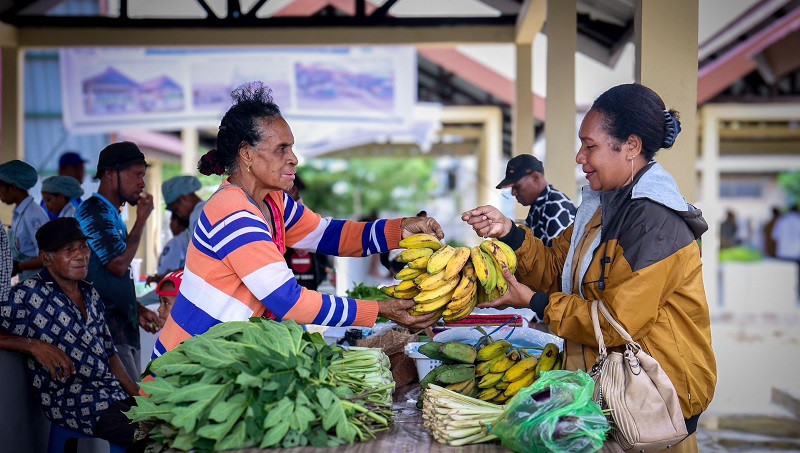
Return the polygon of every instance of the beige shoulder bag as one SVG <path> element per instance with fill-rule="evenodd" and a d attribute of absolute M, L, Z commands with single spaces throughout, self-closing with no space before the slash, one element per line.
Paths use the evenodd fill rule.
<path fill-rule="evenodd" d="M 599 345 L 599 356 L 590 373 L 596 383 L 594 399 L 602 408 L 611 410 L 611 435 L 622 449 L 645 453 L 669 448 L 687 437 L 687 430 L 675 389 L 671 381 L 655 359 L 644 352 L 641 347 L 614 318 L 602 301 L 596 300 L 592 302 L 591 313 L 596 338 Z M 625 353 L 607 352 L 599 321 L 598 310 L 627 343 Z"/>

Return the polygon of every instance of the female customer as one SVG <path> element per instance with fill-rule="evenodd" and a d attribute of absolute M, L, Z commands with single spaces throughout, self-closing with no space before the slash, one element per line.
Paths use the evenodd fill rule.
<path fill-rule="evenodd" d="M 42 198 L 46 209 L 50 215 L 54 215 L 58 217 L 74 217 L 76 210 L 75 200 L 79 201 L 84 192 L 78 180 L 70 176 L 52 176 L 43 180 L 41 187 Z"/>
<path fill-rule="evenodd" d="M 517 280 L 506 271 L 510 286 L 507 295 L 482 306 L 500 308 L 530 308 L 559 336 L 565 339 L 565 369 L 591 370 L 598 352 L 590 314 L 591 300 L 602 299 L 612 314 L 641 346 L 660 363 L 676 389 L 690 436 L 669 451 L 697 451 L 695 431 L 700 413 L 709 406 L 716 383 L 716 365 L 711 343 L 709 312 L 702 277 L 700 251 L 696 240 L 708 227 L 701 213 L 683 199 L 674 180 L 653 158 L 660 148 L 671 148 L 680 129 L 676 111 L 666 109 L 657 93 L 641 85 L 630 84 L 613 87 L 599 97 L 585 117 L 579 131 L 581 145 L 576 158 L 589 181 L 573 224 L 547 248 L 526 228 L 517 226 L 493 207 L 483 206 L 461 215 L 479 235 L 497 237 L 517 250 L 518 262 Z M 602 319 L 601 325 L 608 347 L 622 346 L 626 342 Z"/>
<path fill-rule="evenodd" d="M 411 300 L 363 301 L 322 294 L 304 288 L 298 284 L 282 256 L 287 247 L 330 255 L 360 257 L 397 248 L 400 239 L 415 233 L 429 233 L 443 238 L 441 226 L 433 218 L 408 218 L 370 222 L 356 222 L 323 218 L 292 199 L 284 191 L 291 189 L 294 182 L 298 160 L 293 150 L 294 138 L 277 105 L 273 102 L 270 89 L 258 82 L 239 87 L 233 92 L 234 103 L 221 120 L 216 147 L 201 158 L 199 169 L 203 174 L 226 174 L 230 175 L 205 205 L 188 250 L 182 285 L 169 318 L 155 346 L 154 357 L 172 349 L 189 337 L 201 334 L 218 323 L 261 316 L 307 324 L 373 326 L 378 316 L 384 316 L 410 328 L 420 329 L 435 323 L 435 315 L 411 316 L 406 310 L 414 305 Z"/>

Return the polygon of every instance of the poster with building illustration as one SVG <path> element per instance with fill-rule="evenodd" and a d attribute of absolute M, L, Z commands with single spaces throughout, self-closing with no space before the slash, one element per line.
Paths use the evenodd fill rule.
<path fill-rule="evenodd" d="M 406 122 L 416 99 L 416 53 L 412 47 L 353 47 L 349 48 L 296 48 L 257 50 L 198 50 L 107 48 L 61 50 L 62 98 L 66 128 L 74 133 L 103 132 L 128 129 L 168 130 L 190 125 L 202 127 L 216 125 L 231 103 L 231 91 L 245 83 L 261 80 L 271 88 L 273 97 L 286 118 L 387 123 Z"/>

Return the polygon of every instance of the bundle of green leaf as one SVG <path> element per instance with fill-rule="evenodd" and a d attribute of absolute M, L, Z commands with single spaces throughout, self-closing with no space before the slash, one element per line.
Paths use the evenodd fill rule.
<path fill-rule="evenodd" d="M 356 284 L 354 281 L 354 288 L 346 290 L 346 297 L 364 300 L 371 300 L 380 301 L 387 300 L 390 298 L 385 294 L 376 286 L 371 286 L 360 283 Z"/>
<path fill-rule="evenodd" d="M 373 352 L 360 350 L 349 352 L 327 344 L 320 334 L 310 334 L 295 323 L 253 319 L 252 322 L 228 322 L 217 325 L 204 334 L 190 339 L 150 363 L 146 372 L 157 375 L 154 381 L 141 383 L 141 387 L 150 397 L 136 397 L 137 403 L 126 415 L 133 421 L 154 423 L 148 438 L 162 446 L 179 450 L 212 451 L 255 447 L 336 446 L 375 438 L 377 432 L 388 428 L 392 421 L 391 394 L 394 384 L 382 358 Z"/>

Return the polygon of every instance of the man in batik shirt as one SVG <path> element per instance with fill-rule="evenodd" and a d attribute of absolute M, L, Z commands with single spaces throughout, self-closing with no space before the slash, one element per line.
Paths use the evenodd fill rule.
<path fill-rule="evenodd" d="M 138 394 L 138 387 L 129 377 L 118 357 L 104 315 L 104 305 L 97 292 L 86 279 L 90 251 L 85 237 L 75 218 L 58 218 L 43 225 L 36 234 L 40 256 L 45 266 L 38 274 L 13 287 L 7 301 L 0 301 L 0 348 L 14 350 L 29 354 L 28 365 L 32 372 L 33 384 L 45 414 L 52 422 L 67 428 L 124 445 L 132 444 L 136 427 L 122 414 L 135 404 L 132 396 Z"/>

